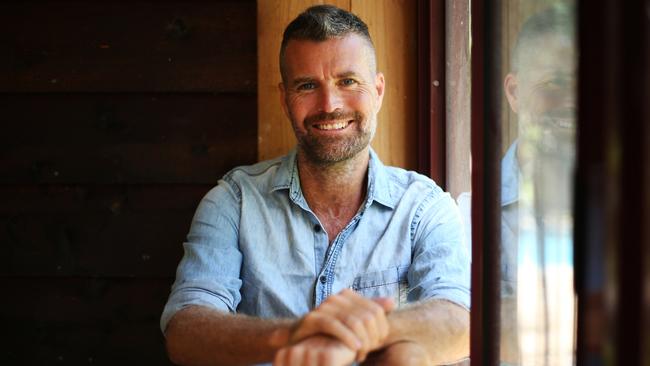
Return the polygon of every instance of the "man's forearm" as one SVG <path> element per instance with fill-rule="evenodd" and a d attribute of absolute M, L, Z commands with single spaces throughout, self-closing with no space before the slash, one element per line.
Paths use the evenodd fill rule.
<path fill-rule="evenodd" d="M 390 332 L 385 344 L 387 345 L 401 341 L 411 341 L 416 342 L 425 347 L 433 364 L 449 363 L 469 356 L 469 312 L 459 305 L 443 300 L 427 300 L 393 312 L 389 316 Z"/>
<path fill-rule="evenodd" d="M 175 364 L 184 365 L 246 365 L 271 361 L 276 351 L 286 344 L 286 335 L 293 324 L 292 320 L 272 320 L 226 313 L 200 306 L 191 306 L 176 313 L 170 322 L 165 333 L 168 353 L 170 358 Z"/>

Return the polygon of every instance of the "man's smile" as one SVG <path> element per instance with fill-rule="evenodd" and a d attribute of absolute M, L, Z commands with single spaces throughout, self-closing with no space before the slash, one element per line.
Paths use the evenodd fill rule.
<path fill-rule="evenodd" d="M 313 127 L 319 130 L 342 130 L 347 128 L 354 120 L 350 120 L 348 121 L 330 121 L 318 123 L 313 125 Z"/>

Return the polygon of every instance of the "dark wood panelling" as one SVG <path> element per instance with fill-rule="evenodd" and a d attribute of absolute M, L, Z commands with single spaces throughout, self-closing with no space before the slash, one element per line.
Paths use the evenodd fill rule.
<path fill-rule="evenodd" d="M 10 293 L 12 301 L 0 301 L 0 311 L 3 327 L 2 346 L 0 350 L 2 365 L 169 365 L 164 348 L 164 341 L 159 326 L 159 318 L 171 286 L 172 279 L 162 279 L 36 278 L 18 278 L 12 279 L 0 278 L 0 285 L 6 293 Z"/>
<path fill-rule="evenodd" d="M 198 202 L 226 171 L 238 165 L 254 163 L 257 157 L 256 1 L 186 1 L 142 2 L 117 1 L 83 2 L 30 1 L 0 4 L 0 111 L 3 130 L 0 134 L 0 250 L 4 264 L 0 268 L 0 287 L 7 296 L 0 303 L 0 319 L 4 336 L 0 337 L 0 365 L 169 365 L 158 323 L 182 252 L 182 245 Z"/>
<path fill-rule="evenodd" d="M 84 186 L 0 187 L 0 200 L 3 204 L 0 210 L 0 248 L 8 262 L 0 268 L 0 276 L 64 276 L 68 275 L 114 277 L 173 276 L 175 268 L 182 255 L 182 244 L 188 231 L 193 213 L 200 199 L 212 187 L 208 186 L 109 186 L 92 187 Z"/>
<path fill-rule="evenodd" d="M 250 163 L 256 160 L 256 99 L 254 95 L 169 94 L 101 95 L 15 95 L 4 96 L 0 101 L 0 107 L 6 119 L 4 125 L 7 132 L 0 135 L 0 183 L 213 183 L 233 166 Z"/>
<path fill-rule="evenodd" d="M 44 92 L 81 91 L 85 92 L 164 91 L 256 92 L 256 10 L 255 1 L 193 2 L 19 2 L 0 5 L 0 92 Z"/>

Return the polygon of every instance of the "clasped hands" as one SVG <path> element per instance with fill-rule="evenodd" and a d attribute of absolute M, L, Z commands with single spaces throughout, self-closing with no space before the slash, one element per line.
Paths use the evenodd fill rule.
<path fill-rule="evenodd" d="M 272 365 L 277 366 L 312 365 L 347 365 L 355 361 L 363 363 L 369 353 L 382 348 L 389 333 L 389 326 L 387 314 L 393 310 L 395 305 L 391 299 L 383 298 L 367 299 L 349 289 L 345 289 L 339 293 L 328 297 L 322 304 L 299 320 L 293 327 L 282 336 L 285 340 L 284 345 L 276 354 Z"/>

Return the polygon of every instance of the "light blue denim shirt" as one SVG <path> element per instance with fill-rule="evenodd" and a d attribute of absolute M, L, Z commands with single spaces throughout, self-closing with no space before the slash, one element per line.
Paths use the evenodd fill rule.
<path fill-rule="evenodd" d="M 508 149 L 501 162 L 501 284 L 501 290 L 502 296 L 514 296 L 516 292 L 518 267 L 517 263 L 518 257 L 518 241 L 519 231 L 518 229 L 519 213 L 518 209 L 520 169 L 516 154 L 518 143 L 516 140 Z M 461 216 L 465 225 L 466 239 L 468 243 L 468 249 L 471 258 L 471 192 L 462 192 L 458 199 L 461 210 Z"/>
<path fill-rule="evenodd" d="M 503 297 L 515 296 L 516 292 L 518 271 L 519 213 L 519 187 L 520 169 L 516 154 L 518 143 L 516 140 L 508 149 L 501 162 L 501 252 L 501 274 L 502 278 L 501 287 L 501 293 Z"/>
<path fill-rule="evenodd" d="M 374 152 L 370 152 L 367 195 L 365 202 L 357 214 L 330 244 L 326 233 L 302 194 L 294 151 L 285 157 L 233 169 L 200 202 L 184 245 L 184 255 L 177 269 L 176 279 L 161 318 L 163 332 L 174 313 L 187 305 L 202 305 L 226 311 L 264 317 L 300 317 L 317 306 L 329 296 L 349 287 L 368 297 L 384 296 L 394 298 L 397 305 L 430 298 L 445 299 L 470 309 L 470 278 L 469 261 L 459 214 L 456 203 L 430 179 L 417 173 L 383 165 Z"/>

